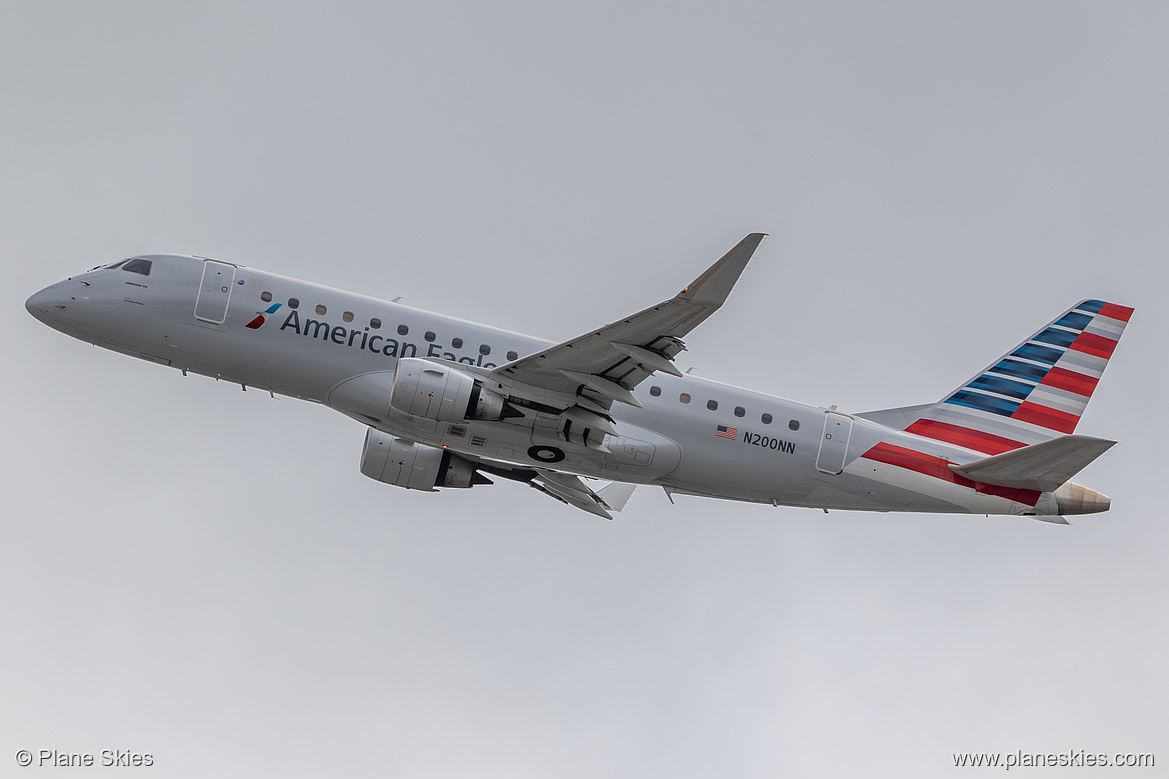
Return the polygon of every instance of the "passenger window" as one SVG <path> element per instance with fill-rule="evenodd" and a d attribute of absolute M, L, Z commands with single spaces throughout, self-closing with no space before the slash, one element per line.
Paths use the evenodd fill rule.
<path fill-rule="evenodd" d="M 708 400 L 707 404 L 707 408 L 713 411 L 717 410 L 718 406 L 718 401 L 711 399 L 713 400 Z"/>
<path fill-rule="evenodd" d="M 267 291 L 263 291 L 261 295 L 261 300 L 264 302 L 271 302 L 273 298 L 273 294 Z"/>
<path fill-rule="evenodd" d="M 122 270 L 149 276 L 151 271 L 152 261 L 143 259 L 133 259 L 128 261 L 122 266 Z"/>
<path fill-rule="evenodd" d="M 342 317 L 343 321 L 348 323 L 354 321 L 354 314 L 348 311 L 344 311 Z"/>
<path fill-rule="evenodd" d="M 795 431 L 800 429 L 800 424 L 798 420 L 793 419 L 790 420 L 788 425 L 790 430 Z"/>
<path fill-rule="evenodd" d="M 656 397 L 661 396 L 661 388 L 658 386 L 651 386 L 649 391 L 651 396 Z"/>
<path fill-rule="evenodd" d="M 761 417 L 761 422 L 768 425 L 772 423 L 773 419 L 772 415 L 769 413 L 763 413 Z"/>
<path fill-rule="evenodd" d="M 319 304 L 315 306 L 315 313 L 322 316 L 327 313 L 327 308 L 323 305 Z"/>
<path fill-rule="evenodd" d="M 453 349 L 461 349 L 463 346 L 463 339 L 457 337 L 452 339 L 451 344 Z"/>
<path fill-rule="evenodd" d="M 424 334 L 425 341 L 429 342 L 433 342 L 436 338 L 436 334 L 432 331 L 426 331 Z"/>
<path fill-rule="evenodd" d="M 481 345 L 479 348 L 479 353 L 485 356 L 489 355 L 491 351 L 490 345 Z"/>
<path fill-rule="evenodd" d="M 409 330 L 408 325 L 400 324 L 397 329 L 398 334 L 404 336 L 408 334 Z"/>
<path fill-rule="evenodd" d="M 691 396 L 687 393 L 680 393 L 679 399 L 682 404 L 689 404 L 691 400 Z"/>
<path fill-rule="evenodd" d="M 299 300 L 296 298 L 290 298 L 288 301 L 289 308 L 293 309 L 297 309 L 299 306 Z"/>
<path fill-rule="evenodd" d="M 380 329 L 382 325 L 380 318 L 371 318 L 370 323 L 370 329 Z"/>
<path fill-rule="evenodd" d="M 740 418 L 745 416 L 745 409 L 740 406 L 736 406 L 734 410 L 734 415 Z"/>
<path fill-rule="evenodd" d="M 507 359 L 509 362 L 517 360 L 519 357 L 517 352 L 513 350 L 507 352 Z"/>

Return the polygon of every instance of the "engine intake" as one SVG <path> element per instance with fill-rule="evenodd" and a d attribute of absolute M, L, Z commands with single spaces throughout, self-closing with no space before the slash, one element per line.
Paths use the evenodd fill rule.
<path fill-rule="evenodd" d="M 477 463 L 448 450 L 407 441 L 371 428 L 367 432 L 363 447 L 360 468 L 362 474 L 377 481 L 410 489 L 433 491 L 438 487 L 468 488 L 478 484 L 492 484 L 491 480 L 476 471 Z"/>

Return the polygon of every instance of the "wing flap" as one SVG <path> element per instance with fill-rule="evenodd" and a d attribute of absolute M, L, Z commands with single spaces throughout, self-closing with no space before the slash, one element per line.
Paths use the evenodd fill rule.
<path fill-rule="evenodd" d="M 566 504 L 607 519 L 612 519 L 610 511 L 621 512 L 637 485 L 619 482 L 611 482 L 595 492 L 578 476 L 549 469 L 532 469 L 492 460 L 480 460 L 479 469 L 506 478 L 526 483 L 538 491 Z"/>
<path fill-rule="evenodd" d="M 1067 482 L 1077 473 L 1113 446 L 1117 442 L 1085 436 L 1068 435 L 989 457 L 962 465 L 953 464 L 948 467 L 955 473 L 978 482 L 1000 486 L 1049 492 L 1054 491 Z"/>
<path fill-rule="evenodd" d="M 613 516 L 588 495 L 573 491 L 560 489 L 556 484 L 538 480 L 529 481 L 529 486 L 562 502 L 590 513 L 611 520 Z"/>
<path fill-rule="evenodd" d="M 626 485 L 615 482 L 608 485 L 598 492 L 593 491 L 577 476 L 547 469 L 537 469 L 538 475 L 529 482 L 530 486 L 567 504 L 607 519 L 612 519 L 610 511 L 621 511 L 636 485 Z M 628 491 L 620 489 L 606 495 L 612 498 L 612 504 L 601 496 L 615 486 L 628 487 Z"/>

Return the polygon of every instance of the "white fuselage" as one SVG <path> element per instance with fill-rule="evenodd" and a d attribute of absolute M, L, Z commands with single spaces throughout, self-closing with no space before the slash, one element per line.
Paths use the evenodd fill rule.
<path fill-rule="evenodd" d="M 154 255 L 149 276 L 114 268 L 95 270 L 48 287 L 28 300 L 29 311 L 50 326 L 88 342 L 163 365 L 327 405 L 386 433 L 472 457 L 530 467 L 543 465 L 528 454 L 534 445 L 559 443 L 565 455 L 555 469 L 587 477 L 661 486 L 672 492 L 795 506 L 859 510 L 1023 514 L 1056 513 L 1053 500 L 1028 502 L 1009 490 L 985 490 L 937 472 L 936 464 L 973 462 L 980 453 L 821 408 L 692 376 L 653 375 L 635 389 L 642 408 L 617 403 L 611 412 L 618 435 L 606 438 L 607 452 L 564 446 L 550 427 L 502 421 L 466 421 L 450 424 L 407 416 L 381 403 L 378 387 L 389 391 L 398 358 L 423 357 L 485 370 L 550 347 L 550 341 L 239 266 L 225 279 L 221 322 L 210 295 L 202 300 L 202 319 L 194 314 L 206 262 L 198 258 Z M 886 452 L 910 450 L 927 464 L 910 467 L 865 455 L 880 444 Z"/>

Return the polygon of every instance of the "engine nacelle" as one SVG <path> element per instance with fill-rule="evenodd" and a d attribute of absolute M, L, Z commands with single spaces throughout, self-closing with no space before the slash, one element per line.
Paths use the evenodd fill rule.
<path fill-rule="evenodd" d="M 400 358 L 397 363 L 389 405 L 397 411 L 414 416 L 437 421 L 483 420 L 494 421 L 502 419 L 507 413 L 504 396 L 486 389 L 473 377 L 450 364 L 417 358 Z"/>
<path fill-rule="evenodd" d="M 438 487 L 468 488 L 477 484 L 492 484 L 490 480 L 477 472 L 475 462 L 445 449 L 405 441 L 394 436 L 370 428 L 367 433 L 362 452 L 360 468 L 363 475 L 381 482 L 410 489 L 433 491 Z"/>

